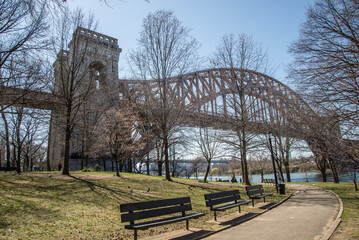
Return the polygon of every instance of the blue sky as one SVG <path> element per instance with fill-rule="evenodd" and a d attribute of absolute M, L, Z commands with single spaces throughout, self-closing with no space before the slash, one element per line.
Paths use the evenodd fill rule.
<path fill-rule="evenodd" d="M 269 55 L 273 62 L 278 68 L 273 77 L 287 84 L 285 68 L 292 58 L 288 51 L 288 47 L 297 37 L 300 24 L 305 20 L 306 8 L 315 0 L 150 0 L 150 3 L 143 0 L 108 0 L 110 7 L 107 6 L 99 0 L 68 0 L 67 3 L 72 8 L 78 6 L 82 8 L 86 11 L 92 11 L 99 22 L 98 32 L 117 38 L 119 41 L 119 47 L 123 49 L 120 59 L 120 77 L 129 77 L 125 70 L 126 68 L 126 55 L 129 49 L 136 48 L 137 41 L 140 32 L 143 18 L 150 12 L 153 12 L 159 9 L 173 10 L 176 17 L 182 21 L 184 25 L 192 29 L 191 33 L 201 44 L 200 53 L 202 57 L 208 57 L 216 48 L 224 34 L 231 33 L 244 33 L 250 35 L 268 51 Z"/>

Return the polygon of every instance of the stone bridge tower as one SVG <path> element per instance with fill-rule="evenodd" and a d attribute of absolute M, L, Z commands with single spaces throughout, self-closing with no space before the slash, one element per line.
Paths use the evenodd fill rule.
<path fill-rule="evenodd" d="M 63 98 L 63 93 L 61 88 L 65 79 L 72 77 L 78 78 L 79 86 L 75 94 L 81 94 L 85 91 L 91 91 L 91 93 L 82 106 L 80 111 L 86 111 L 86 120 L 81 119 L 81 112 L 76 116 L 77 125 L 85 123 L 91 124 L 95 121 L 99 111 L 104 110 L 113 104 L 117 104 L 119 95 L 118 65 L 121 48 L 119 48 L 117 39 L 80 27 L 78 27 L 74 33 L 71 42 L 69 43 L 67 51 L 60 51 L 53 65 L 55 74 L 54 92 Z M 48 156 L 51 169 L 57 169 L 58 164 L 63 162 L 64 156 L 65 126 L 64 113 L 64 108 L 57 111 L 53 111 L 51 117 L 48 146 Z M 72 137 L 71 152 L 76 158 L 76 154 L 79 150 L 79 141 L 86 139 L 85 132 L 76 127 Z M 71 66 L 79 64 L 78 69 L 72 69 L 80 72 L 75 75 L 71 72 Z"/>

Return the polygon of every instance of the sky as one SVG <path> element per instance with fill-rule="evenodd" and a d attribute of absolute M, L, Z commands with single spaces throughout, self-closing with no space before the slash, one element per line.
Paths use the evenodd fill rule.
<path fill-rule="evenodd" d="M 152 0 L 148 2 L 144 0 L 107 0 L 109 6 L 99 0 L 68 0 L 67 4 L 73 9 L 80 7 L 86 12 L 92 12 L 99 21 L 99 26 L 97 31 L 106 35 L 117 38 L 119 46 L 122 50 L 119 63 L 120 70 L 119 74 L 120 78 L 130 77 L 126 70 L 126 56 L 129 50 L 136 48 L 143 20 L 149 13 L 158 10 L 173 10 L 176 17 L 183 22 L 183 25 L 191 29 L 191 34 L 201 43 L 200 54 L 203 58 L 207 58 L 213 53 L 224 35 L 231 33 L 236 34 L 243 33 L 249 35 L 264 48 L 268 51 L 269 56 L 277 70 L 272 77 L 286 84 L 290 83 L 286 71 L 287 65 L 292 61 L 292 57 L 288 52 L 289 45 L 297 39 L 300 25 L 305 19 L 306 11 L 309 4 L 313 4 L 314 0 Z"/>

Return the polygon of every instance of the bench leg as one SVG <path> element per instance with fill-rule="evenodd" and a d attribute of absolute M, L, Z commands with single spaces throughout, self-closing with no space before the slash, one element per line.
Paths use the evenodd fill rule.
<path fill-rule="evenodd" d="M 189 220 L 186 220 L 186 230 L 189 230 Z"/>
<path fill-rule="evenodd" d="M 217 221 L 217 218 L 216 211 L 214 211 L 214 220 Z"/>
<path fill-rule="evenodd" d="M 252 207 L 254 207 L 254 199 L 252 199 Z"/>
<path fill-rule="evenodd" d="M 134 233 L 134 240 L 137 240 L 137 230 L 135 228 Z"/>
<path fill-rule="evenodd" d="M 265 197 L 263 198 L 264 200 L 264 204 L 265 202 Z"/>
<path fill-rule="evenodd" d="M 241 209 L 239 205 L 239 213 L 241 213 Z"/>

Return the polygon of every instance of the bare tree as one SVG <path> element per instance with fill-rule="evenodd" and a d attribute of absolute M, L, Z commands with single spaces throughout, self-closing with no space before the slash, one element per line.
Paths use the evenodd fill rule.
<path fill-rule="evenodd" d="M 1 70 L 11 56 L 19 52 L 24 52 L 35 49 L 41 49 L 44 45 L 46 38 L 47 25 L 46 22 L 46 7 L 39 2 L 41 1 L 29 0 L 8 0 L 0 2 L 0 73 L 1 75 Z"/>
<path fill-rule="evenodd" d="M 59 97 L 63 104 L 61 111 L 64 111 L 65 115 L 64 119 L 58 118 L 58 126 L 62 129 L 64 129 L 65 135 L 63 174 L 69 175 L 69 165 L 71 138 L 74 130 L 81 118 L 79 117 L 80 111 L 89 97 L 96 89 L 96 79 L 90 76 L 90 60 L 95 59 L 97 52 L 93 49 L 96 49 L 96 42 L 84 34 L 84 31 L 81 27 L 92 30 L 96 27 L 96 23 L 93 16 L 85 17 L 81 10 L 76 10 L 75 12 L 67 11 L 63 13 L 59 26 L 57 27 L 58 45 L 55 45 L 55 51 L 58 53 L 56 62 L 54 64 L 55 76 L 54 93 Z"/>
<path fill-rule="evenodd" d="M 204 171 L 204 168 L 207 162 L 206 161 L 203 157 L 198 157 L 191 161 L 192 165 L 188 172 L 186 177 L 189 178 L 193 174 L 195 174 L 196 179 L 198 179 L 198 173 L 203 169 Z"/>
<path fill-rule="evenodd" d="M 231 69 L 230 82 L 233 93 L 226 96 L 227 108 L 231 108 L 232 114 L 228 117 L 236 119 L 231 127 L 235 132 L 237 139 L 235 142 L 226 140 L 226 142 L 239 150 L 242 167 L 243 182 L 248 185 L 250 185 L 247 158 L 247 153 L 250 146 L 254 144 L 256 134 L 252 134 L 256 131 L 251 129 L 250 122 L 252 112 L 250 109 L 263 109 L 259 104 L 256 108 L 253 105 L 257 103 L 251 99 L 252 86 L 246 85 L 245 74 L 246 70 L 260 71 L 267 74 L 271 69 L 268 56 L 261 46 L 254 41 L 253 38 L 241 33 L 237 38 L 232 33 L 223 37 L 217 49 L 214 53 L 211 59 L 211 63 L 216 67 L 223 67 Z"/>
<path fill-rule="evenodd" d="M 218 139 L 220 138 L 218 130 L 214 130 L 206 127 L 200 127 L 195 135 L 194 141 L 199 149 L 199 151 L 203 157 L 206 161 L 207 166 L 204 178 L 204 182 L 207 182 L 207 178 L 209 173 L 210 173 L 212 160 L 216 158 L 221 157 L 223 153 L 223 143 Z"/>
<path fill-rule="evenodd" d="M 34 73 L 41 72 L 39 67 L 40 65 L 34 50 L 40 50 L 47 45 L 45 32 L 48 28 L 46 21 L 47 12 L 45 7 L 37 1 L 27 0 L 28 1 L 12 0 L 0 2 L 0 88 L 13 87 L 27 89 L 38 89 L 42 86 L 39 80 L 39 74 L 34 78 Z M 16 98 L 10 97 L 11 101 L 6 101 L 6 105 L 1 105 L 1 113 L 4 125 L 4 137 L 6 148 L 6 157 L 7 167 L 10 166 L 10 144 L 9 124 L 5 113 L 7 108 L 22 99 L 22 95 Z M 3 101 L 10 95 L 5 91 L 1 91 L 0 97 Z M 25 95 L 26 91 L 21 94 Z"/>
<path fill-rule="evenodd" d="M 300 88 L 307 98 L 322 116 L 328 116 L 334 124 L 340 124 L 340 133 L 331 135 L 325 134 L 320 137 L 327 146 L 327 149 L 335 148 L 335 152 L 340 153 L 328 157 L 346 160 L 357 165 L 359 162 L 357 157 L 351 155 L 347 141 L 341 140 L 342 136 L 346 138 L 355 139 L 358 137 L 359 109 L 359 88 L 358 84 L 359 46 L 359 16 L 358 1 L 354 0 L 320 0 L 308 8 L 306 21 L 301 25 L 299 38 L 294 42 L 290 48 L 290 52 L 294 55 L 295 59 L 291 69 L 290 75 L 296 79 Z"/>
<path fill-rule="evenodd" d="M 271 167 L 271 164 L 269 159 L 259 154 L 255 154 L 249 159 L 249 163 L 251 170 L 261 175 L 261 181 L 263 184 L 264 174 L 265 174 L 270 171 Z"/>
<path fill-rule="evenodd" d="M 121 106 L 121 111 L 117 108 L 113 108 L 109 110 L 103 115 L 101 120 L 97 126 L 97 131 L 96 139 L 100 139 L 93 145 L 92 149 L 93 155 L 98 154 L 103 154 L 103 151 L 108 151 L 112 157 L 116 164 L 116 168 L 117 176 L 119 176 L 119 164 L 123 164 L 125 159 L 128 161 L 126 162 L 127 168 L 127 172 L 132 172 L 133 166 L 133 161 L 134 153 L 144 148 L 145 144 L 141 138 L 140 131 L 139 132 L 141 125 L 136 110 L 133 104 Z"/>
<path fill-rule="evenodd" d="M 284 165 L 287 180 L 285 181 L 290 182 L 291 182 L 290 171 L 290 160 L 289 162 L 290 152 L 291 148 L 295 141 L 295 139 L 287 136 L 288 137 L 283 137 L 276 131 L 275 130 L 273 134 L 274 138 L 274 150 L 276 153 L 276 158 L 279 172 L 281 176 L 281 179 L 284 180 L 283 167 Z"/>
<path fill-rule="evenodd" d="M 144 108 L 148 122 L 152 125 L 157 136 L 163 142 L 164 150 L 166 176 L 166 180 L 171 181 L 169 163 L 169 137 L 171 134 L 180 123 L 183 106 L 184 96 L 180 97 L 175 93 L 171 87 L 170 78 L 174 76 L 182 74 L 192 67 L 196 60 L 199 43 L 194 38 L 190 36 L 190 30 L 182 25 L 182 24 L 174 15 L 172 11 L 167 11 L 161 10 L 150 14 L 144 19 L 140 38 L 138 41 L 139 47 L 134 51 L 130 52 L 129 57 L 129 61 L 132 70 L 135 76 L 145 79 L 151 79 L 151 81 L 146 81 L 144 88 L 146 99 Z"/>

